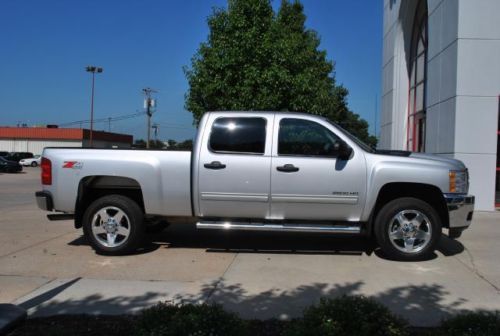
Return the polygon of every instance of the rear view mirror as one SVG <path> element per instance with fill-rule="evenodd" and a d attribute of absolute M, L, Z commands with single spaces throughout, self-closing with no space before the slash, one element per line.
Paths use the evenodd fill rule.
<path fill-rule="evenodd" d="M 338 154 L 338 158 L 344 160 L 349 160 L 352 153 L 352 149 L 348 144 L 343 141 L 338 141 L 335 146 Z"/>

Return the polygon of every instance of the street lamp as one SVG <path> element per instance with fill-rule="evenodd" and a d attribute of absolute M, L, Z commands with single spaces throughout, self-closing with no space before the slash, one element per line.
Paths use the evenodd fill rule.
<path fill-rule="evenodd" d="M 89 141 L 91 149 L 93 145 L 93 115 L 94 95 L 94 90 L 95 74 L 97 73 L 101 73 L 103 72 L 103 68 L 94 66 L 87 66 L 85 71 L 92 73 L 92 79 L 91 108 L 90 130 L 90 136 Z"/>

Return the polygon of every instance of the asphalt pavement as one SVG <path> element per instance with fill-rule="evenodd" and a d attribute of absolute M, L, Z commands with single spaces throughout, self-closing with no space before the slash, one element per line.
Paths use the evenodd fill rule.
<path fill-rule="evenodd" d="M 217 302 L 247 318 L 275 318 L 288 319 L 300 315 L 305 307 L 318 301 L 321 296 L 331 297 L 346 294 L 361 294 L 376 298 L 416 326 L 433 326 L 445 317 L 460 311 L 477 309 L 500 310 L 500 269 L 497 258 L 500 254 L 500 212 L 476 212 L 470 229 L 458 240 L 452 240 L 444 235 L 436 252 L 429 260 L 417 262 L 402 262 L 387 260 L 369 240 L 362 238 L 346 238 L 315 234 L 197 231 L 192 224 L 180 223 L 171 226 L 134 255 L 117 257 L 101 256 L 93 251 L 71 221 L 48 222 L 45 213 L 35 206 L 34 192 L 39 189 L 39 169 L 30 167 L 20 174 L 0 174 L 0 303 L 15 303 L 28 310 L 31 317 L 58 314 L 111 314 L 134 313 L 159 301 L 190 302 Z"/>

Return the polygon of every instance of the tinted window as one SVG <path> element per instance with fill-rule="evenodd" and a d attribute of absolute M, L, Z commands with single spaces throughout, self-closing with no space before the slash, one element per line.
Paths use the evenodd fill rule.
<path fill-rule="evenodd" d="M 209 142 L 209 147 L 212 151 L 222 153 L 240 153 L 263 154 L 265 149 L 266 127 L 266 120 L 262 118 L 219 118 L 214 122 Z"/>
<path fill-rule="evenodd" d="M 338 155 L 336 145 L 339 143 L 340 139 L 325 127 L 313 121 L 298 119 L 282 119 L 280 122 L 278 152 L 279 155 L 314 156 L 325 156 L 332 157 Z"/>

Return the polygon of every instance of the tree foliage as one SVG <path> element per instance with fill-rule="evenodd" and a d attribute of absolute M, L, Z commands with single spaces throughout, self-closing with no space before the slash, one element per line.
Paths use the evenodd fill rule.
<path fill-rule="evenodd" d="M 193 140 L 189 139 L 179 142 L 172 139 L 168 139 L 166 143 L 159 140 L 150 140 L 150 148 L 153 149 L 178 150 L 181 151 L 188 151 L 192 150 L 193 146 Z M 146 148 L 146 141 L 143 139 L 139 139 L 135 141 L 134 146 L 136 148 Z"/>
<path fill-rule="evenodd" d="M 335 82 L 334 63 L 328 59 L 325 51 L 319 49 L 320 39 L 316 32 L 305 27 L 306 18 L 303 6 L 299 1 L 282 0 L 278 12 L 274 13 L 270 0 L 228 0 L 228 9 L 216 8 L 208 19 L 209 33 L 208 40 L 202 43 L 192 59 L 191 67 L 184 70 L 190 86 L 185 101 L 185 108 L 192 113 L 196 125 L 206 111 L 246 110 L 263 111 L 299 111 L 321 115 L 341 125 L 367 143 L 374 145 L 377 140 L 368 134 L 368 123 L 349 110 L 347 103 L 348 90 Z"/>
<path fill-rule="evenodd" d="M 158 140 L 150 140 L 149 142 L 151 150 L 152 149 L 162 149 L 166 147 L 164 143 L 162 141 Z M 137 148 L 146 148 L 146 140 L 142 139 L 137 139 L 134 143 L 134 147 Z"/>

